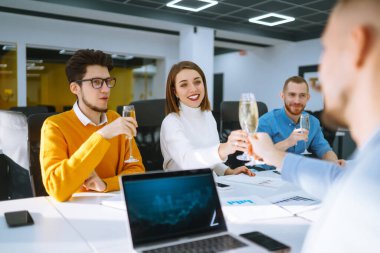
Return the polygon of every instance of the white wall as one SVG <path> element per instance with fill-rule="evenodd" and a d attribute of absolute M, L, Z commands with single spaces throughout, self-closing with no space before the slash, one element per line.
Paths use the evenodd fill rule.
<path fill-rule="evenodd" d="M 215 57 L 214 70 L 215 73 L 224 73 L 224 100 L 238 100 L 241 93 L 249 91 L 255 93 L 257 99 L 266 103 L 269 109 L 274 109 L 283 105 L 282 101 L 279 96 L 284 82 L 288 77 L 298 74 L 298 67 L 304 65 L 314 65 L 319 63 L 319 56 L 321 52 L 321 48 L 319 39 L 305 41 L 285 43 L 268 48 L 261 48 L 251 51 L 247 51 L 247 55 L 241 55 L 238 53 L 232 53 L 221 55 Z M 316 110 L 323 108 L 322 96 L 313 92 L 310 100 L 306 109 Z"/>
<path fill-rule="evenodd" d="M 192 61 L 198 65 L 203 71 L 206 79 L 208 83 L 213 83 L 214 61 L 214 30 L 209 28 L 199 27 L 193 28 L 195 27 L 187 27 L 186 29 L 182 29 L 180 33 L 180 37 L 179 54 L 180 60 Z M 208 94 L 213 94 L 213 85 L 209 85 L 208 90 Z M 209 95 L 210 104 L 213 105 L 213 97 Z"/>

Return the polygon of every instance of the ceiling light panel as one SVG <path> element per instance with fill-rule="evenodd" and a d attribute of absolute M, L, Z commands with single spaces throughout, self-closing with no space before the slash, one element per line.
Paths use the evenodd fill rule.
<path fill-rule="evenodd" d="M 213 0 L 175 0 L 166 4 L 167 7 L 176 8 L 189 11 L 197 12 L 218 4 L 218 2 Z"/>
<path fill-rule="evenodd" d="M 285 23 L 294 21 L 296 19 L 293 17 L 291 17 L 274 13 L 270 13 L 256 17 L 250 18 L 249 21 L 250 22 L 268 26 L 274 26 Z M 263 21 L 266 19 L 268 21 Z"/>

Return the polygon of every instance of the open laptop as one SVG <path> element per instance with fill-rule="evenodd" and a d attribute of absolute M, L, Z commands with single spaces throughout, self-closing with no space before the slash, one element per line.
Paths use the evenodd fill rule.
<path fill-rule="evenodd" d="M 267 252 L 262 248 L 241 237 L 228 233 L 221 207 L 212 172 L 210 169 L 201 169 L 167 172 L 159 172 L 120 176 L 122 192 L 126 205 L 128 223 L 127 230 L 132 242 L 133 249 L 139 252 L 195 252 L 193 251 L 186 251 L 186 247 L 199 252 Z"/>

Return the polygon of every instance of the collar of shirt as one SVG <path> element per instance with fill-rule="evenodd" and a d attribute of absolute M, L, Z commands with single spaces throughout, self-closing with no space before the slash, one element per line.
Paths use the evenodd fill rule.
<path fill-rule="evenodd" d="M 202 112 L 200 107 L 194 108 L 190 107 L 186 105 L 181 102 L 180 102 L 179 106 L 180 112 L 182 112 L 186 115 L 190 116 L 191 117 L 198 117 L 202 116 Z"/>
<path fill-rule="evenodd" d="M 285 108 L 286 107 L 282 107 L 279 112 L 279 115 L 281 119 L 284 123 L 290 127 L 291 126 L 293 126 L 295 128 L 298 124 L 299 123 L 294 123 L 294 122 L 291 118 L 290 119 L 286 113 Z"/>
<path fill-rule="evenodd" d="M 352 154 L 350 159 L 355 159 L 363 154 L 367 153 L 369 152 L 377 146 L 380 141 L 380 128 L 378 128 L 365 143 L 365 144 L 360 147 L 357 147 L 357 148 L 353 154 Z"/>
<path fill-rule="evenodd" d="M 77 100 L 73 106 L 73 109 L 76 115 L 84 126 L 86 126 L 89 124 L 96 126 L 100 126 L 107 123 L 108 121 L 106 113 L 101 113 L 101 119 L 99 124 L 96 124 L 91 121 L 88 117 L 84 115 L 82 111 L 80 109 L 78 105 L 78 101 Z"/>

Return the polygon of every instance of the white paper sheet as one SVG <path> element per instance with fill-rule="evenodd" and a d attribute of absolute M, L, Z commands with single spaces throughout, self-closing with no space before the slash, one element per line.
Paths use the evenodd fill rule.
<path fill-rule="evenodd" d="M 302 191 L 297 191 L 299 192 L 289 192 L 271 197 L 266 200 L 268 200 L 272 203 L 283 208 L 287 210 L 293 214 L 295 214 L 309 210 L 318 208 L 320 205 L 320 201 L 317 200 L 313 197 Z"/>
<path fill-rule="evenodd" d="M 296 216 L 301 217 L 313 222 L 320 218 L 321 212 L 321 206 L 319 205 L 312 209 L 303 212 L 297 213 Z"/>
<path fill-rule="evenodd" d="M 248 196 L 250 197 L 230 198 L 223 198 L 221 201 L 223 212 L 227 219 L 233 222 L 239 223 L 243 223 L 249 221 L 257 220 L 292 216 L 289 212 L 257 196 Z"/>
<path fill-rule="evenodd" d="M 286 183 L 279 177 L 262 177 L 264 176 L 256 177 L 250 177 L 244 174 L 240 174 L 238 175 L 233 176 L 223 179 L 226 181 L 236 182 L 239 183 L 250 184 L 256 186 L 266 187 L 271 188 L 276 188 L 280 187 Z"/>

